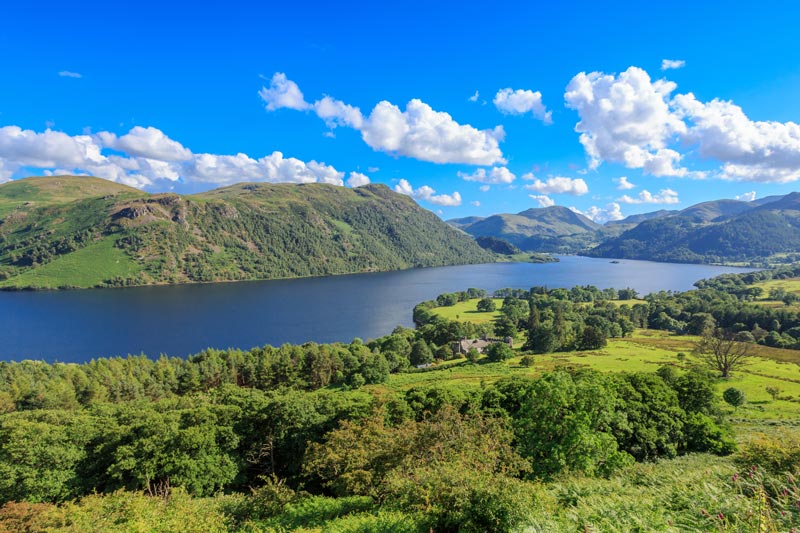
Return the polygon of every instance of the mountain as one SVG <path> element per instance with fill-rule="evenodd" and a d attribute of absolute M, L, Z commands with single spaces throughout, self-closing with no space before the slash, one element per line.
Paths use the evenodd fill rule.
<path fill-rule="evenodd" d="M 495 259 L 465 234 L 449 226 L 407 197 L 376 183 L 353 189 L 323 184 L 239 184 L 196 195 L 151 194 L 95 178 L 61 176 L 24 179 L 0 185 L 0 288 L 41 288 L 115 286 L 296 277 L 393 270 L 406 268 L 487 262 Z"/>
<path fill-rule="evenodd" d="M 598 233 L 603 227 L 584 216 L 562 206 L 553 206 L 542 208 L 532 208 L 516 214 L 497 214 L 469 224 L 462 224 L 461 229 L 475 237 L 493 237 L 505 240 L 525 251 L 554 252 L 575 252 L 597 242 Z"/>
<path fill-rule="evenodd" d="M 709 201 L 694 205 L 679 212 L 678 216 L 686 218 L 698 223 L 710 222 L 720 218 L 734 216 L 754 208 L 755 206 L 747 202 L 735 200 L 724 200 Z"/>
<path fill-rule="evenodd" d="M 484 217 L 474 216 L 452 219 L 445 221 L 450 225 L 456 228 L 461 229 L 484 219 Z"/>
<path fill-rule="evenodd" d="M 696 263 L 749 261 L 768 258 L 777 254 L 795 253 L 800 252 L 800 193 L 792 193 L 763 204 L 725 200 L 698 204 L 669 217 L 645 221 L 589 251 L 587 255 L 599 257 L 641 259 Z"/>
<path fill-rule="evenodd" d="M 646 213 L 632 215 L 620 220 L 607 222 L 606 226 L 630 226 L 632 227 L 646 220 L 662 218 L 676 214 L 679 211 L 673 210 L 662 210 Z"/>

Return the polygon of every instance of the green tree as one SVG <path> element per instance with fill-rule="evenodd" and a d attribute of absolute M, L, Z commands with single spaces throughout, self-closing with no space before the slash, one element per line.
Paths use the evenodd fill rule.
<path fill-rule="evenodd" d="M 592 326 L 586 326 L 583 331 L 580 348 L 584 350 L 593 350 L 602 348 L 608 343 L 605 335 L 602 330 L 599 329 Z"/>
<path fill-rule="evenodd" d="M 739 389 L 732 387 L 728 387 L 723 393 L 723 398 L 725 402 L 737 409 L 746 402 L 746 397 L 743 391 Z"/>
<path fill-rule="evenodd" d="M 489 298 L 483 298 L 477 302 L 477 310 L 480 312 L 492 312 L 496 310 L 496 305 L 493 299 Z"/>
<path fill-rule="evenodd" d="M 479 360 L 481 355 L 479 351 L 475 348 L 474 347 L 470 347 L 467 352 L 466 354 L 466 358 L 469 362 L 474 363 L 475 363 Z"/>
<path fill-rule="evenodd" d="M 528 331 L 528 338 L 523 349 L 532 351 L 539 354 L 551 353 L 556 351 L 561 347 L 557 336 L 551 327 L 546 326 L 542 326 L 534 330 Z"/>
<path fill-rule="evenodd" d="M 717 325 L 716 321 L 712 315 L 708 313 L 701 312 L 693 314 L 687 325 L 687 334 L 703 336 L 713 331 Z"/>
<path fill-rule="evenodd" d="M 423 339 L 418 339 L 413 343 L 410 355 L 410 361 L 413 366 L 431 363 L 434 361 L 434 356 L 428 344 Z"/>
<path fill-rule="evenodd" d="M 497 342 L 490 345 L 486 348 L 486 354 L 489 361 L 496 362 L 500 362 L 512 358 L 515 354 L 512 348 L 508 346 L 505 342 Z"/>
<path fill-rule="evenodd" d="M 533 381 L 524 405 L 519 412 L 515 427 L 520 453 L 530 460 L 535 474 L 546 477 L 568 470 L 593 475 L 608 473 L 621 466 L 632 462 L 631 456 L 619 450 L 616 440 L 609 430 L 615 412 L 615 399 L 613 393 L 607 386 L 603 377 L 592 372 L 576 376 L 563 372 L 553 372 Z"/>
<path fill-rule="evenodd" d="M 512 320 L 505 316 L 502 316 L 495 321 L 494 330 L 494 334 L 499 337 L 514 337 L 517 333 L 517 329 L 516 325 Z"/>

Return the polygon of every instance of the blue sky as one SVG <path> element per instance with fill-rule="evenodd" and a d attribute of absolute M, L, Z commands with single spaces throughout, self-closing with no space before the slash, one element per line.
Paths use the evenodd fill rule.
<path fill-rule="evenodd" d="M 760 197 L 797 190 L 800 168 L 800 48 L 796 44 L 800 7 L 789 2 L 763 2 L 735 10 L 729 2 L 673 2 L 650 5 L 640 2 L 573 2 L 566 7 L 528 2 L 495 4 L 342 2 L 277 4 L 228 1 L 211 7 L 142 1 L 133 3 L 15 2 L 5 7 L 0 42 L 0 179 L 65 172 L 94 174 L 151 190 L 200 191 L 239 181 L 317 181 L 358 184 L 370 179 L 411 195 L 444 218 L 510 212 L 551 204 L 571 206 L 601 221 L 663 208 L 673 209 L 720 197 Z"/>

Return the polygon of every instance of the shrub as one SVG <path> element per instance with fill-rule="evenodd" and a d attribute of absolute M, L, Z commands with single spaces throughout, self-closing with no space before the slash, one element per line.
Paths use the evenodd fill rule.
<path fill-rule="evenodd" d="M 738 464 L 745 467 L 756 465 L 776 475 L 793 474 L 800 473 L 800 441 L 797 434 L 788 430 L 782 430 L 770 435 L 760 433 L 753 436 L 743 447 L 741 451 L 735 458 Z"/>
<path fill-rule="evenodd" d="M 747 402 L 744 392 L 739 389 L 733 388 L 735 387 L 730 387 L 723 392 L 723 397 L 724 401 L 735 408 L 735 409 Z"/>

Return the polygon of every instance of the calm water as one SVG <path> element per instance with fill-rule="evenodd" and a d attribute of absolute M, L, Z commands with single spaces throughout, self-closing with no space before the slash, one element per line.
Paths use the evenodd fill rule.
<path fill-rule="evenodd" d="M 0 293 L 0 361 L 30 358 L 65 361 L 84 361 L 95 357 L 133 353 L 187 355 L 211 346 L 248 348 L 266 344 L 348 341 L 355 337 L 367 339 L 385 335 L 398 325 L 412 326 L 412 306 L 443 293 L 475 287 L 492 291 L 503 287 L 528 288 L 537 284 L 555 288 L 591 284 L 599 287 L 634 288 L 643 294 L 660 290 L 688 290 L 696 280 L 741 270 L 727 267 L 670 264 L 625 260 L 613 265 L 609 260 L 569 256 L 550 264 L 502 263 L 422 269 L 386 273 L 275 281 L 55 292 Z"/>

